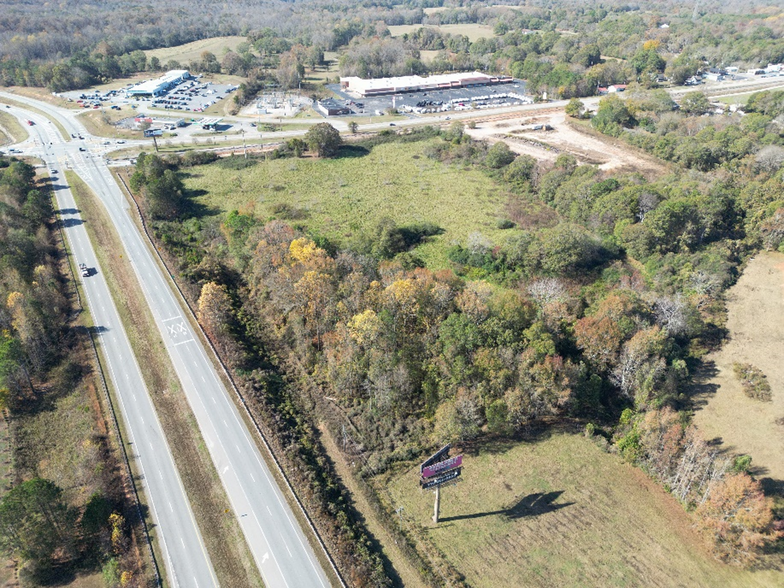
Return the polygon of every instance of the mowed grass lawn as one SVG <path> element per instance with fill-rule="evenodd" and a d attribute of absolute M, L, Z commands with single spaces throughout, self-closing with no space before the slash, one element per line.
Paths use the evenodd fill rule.
<path fill-rule="evenodd" d="M 374 229 L 381 218 L 390 217 L 400 225 L 422 222 L 433 222 L 445 231 L 417 247 L 416 252 L 432 269 L 449 266 L 445 250 L 454 242 L 465 242 L 470 233 L 480 231 L 496 244 L 504 238 L 504 231 L 496 229 L 496 222 L 502 214 L 507 198 L 506 192 L 490 178 L 479 170 L 466 170 L 427 158 L 423 152 L 428 142 L 392 143 L 376 146 L 365 156 L 330 159 L 307 158 L 260 161 L 253 166 L 242 170 L 229 169 L 219 162 L 185 171 L 187 189 L 207 192 L 195 198 L 199 203 L 219 214 L 235 209 L 266 219 L 272 217 L 274 205 L 285 203 L 305 212 L 305 219 L 290 221 L 308 231 L 343 243 L 355 236 Z"/>
<path fill-rule="evenodd" d="M 608 454 L 582 435 L 556 432 L 536 442 L 511 444 L 464 457 L 463 481 L 441 491 L 441 522 L 436 526 L 432 521 L 433 493 L 418 488 L 418 465 L 385 475 L 373 482 L 387 487 L 396 508 L 402 507 L 405 518 L 420 527 L 451 563 L 474 588 L 521 587 L 644 587 L 781 587 L 781 571 L 742 571 L 715 561 L 707 552 L 702 538 L 691 526 L 691 519 L 679 504 L 637 469 Z"/>

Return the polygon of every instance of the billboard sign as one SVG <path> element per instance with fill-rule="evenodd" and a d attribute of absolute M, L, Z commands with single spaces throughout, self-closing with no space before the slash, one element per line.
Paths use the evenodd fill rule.
<path fill-rule="evenodd" d="M 452 445 L 448 444 L 422 463 L 420 467 L 420 473 L 423 473 L 425 468 L 432 465 L 444 460 L 447 456 Z"/>
<path fill-rule="evenodd" d="M 426 479 L 434 477 L 459 467 L 462 466 L 463 455 L 459 455 L 422 468 L 421 473 L 422 478 Z"/>
<path fill-rule="evenodd" d="M 458 467 L 434 478 L 420 480 L 421 487 L 426 490 L 428 489 L 437 487 L 448 482 L 453 481 L 460 477 L 462 469 Z"/>
<path fill-rule="evenodd" d="M 148 129 L 143 131 L 144 137 L 153 137 L 162 136 L 163 133 L 161 129 Z"/>

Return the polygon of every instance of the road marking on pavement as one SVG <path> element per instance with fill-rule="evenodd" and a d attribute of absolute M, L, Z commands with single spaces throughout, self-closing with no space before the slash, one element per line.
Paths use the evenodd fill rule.
<path fill-rule="evenodd" d="M 170 339 L 175 342 L 175 346 L 191 342 L 194 340 L 188 329 L 185 321 L 181 316 L 177 316 L 162 321 L 166 327 Z"/>
<path fill-rule="evenodd" d="M 268 505 L 266 505 L 266 509 L 267 509 L 269 514 L 271 515 L 269 516 L 272 516 L 272 512 Z"/>
<path fill-rule="evenodd" d="M 225 466 L 223 470 L 222 469 L 222 474 L 224 474 L 229 470 L 229 466 L 227 466 L 229 465 Z"/>

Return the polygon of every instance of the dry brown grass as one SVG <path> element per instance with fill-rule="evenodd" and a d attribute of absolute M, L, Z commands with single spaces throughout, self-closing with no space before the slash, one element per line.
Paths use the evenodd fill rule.
<path fill-rule="evenodd" d="M 186 66 L 188 62 L 200 60 L 203 52 L 208 51 L 214 54 L 220 62 L 228 49 L 234 51 L 239 44 L 243 42 L 247 42 L 247 38 L 242 36 L 225 36 L 199 40 L 178 46 L 149 50 L 145 50 L 148 60 L 153 56 L 159 58 L 162 68 L 170 60 L 178 61 L 181 65 Z"/>
<path fill-rule="evenodd" d="M 136 112 L 127 105 L 122 105 L 122 110 L 118 111 L 109 109 L 86 110 L 78 116 L 80 121 L 90 134 L 102 137 L 121 138 L 126 139 L 130 138 L 137 139 L 142 139 L 142 132 L 134 130 L 121 128 L 114 126 L 114 123 L 125 118 L 133 117 Z"/>
<path fill-rule="evenodd" d="M 18 121 L 15 117 L 5 112 L 0 111 L 0 145 L 6 145 L 21 142 L 27 139 L 29 135 L 27 131 Z"/>
<path fill-rule="evenodd" d="M 31 87 L 15 86 L 8 89 L 17 94 L 45 102 L 57 106 L 67 108 L 73 107 L 73 103 L 70 103 L 66 100 L 60 97 L 56 96 L 46 88 L 36 87 Z"/>
<path fill-rule="evenodd" d="M 745 571 L 722 564 L 709 555 L 702 538 L 692 527 L 691 519 L 678 502 L 640 471 L 599 448 L 594 442 L 582 435 L 554 431 L 532 442 L 487 444 L 478 453 L 465 456 L 462 482 L 444 489 L 441 494 L 441 523 L 432 524 L 433 494 L 418 488 L 418 464 L 391 473 L 377 480 L 378 485 L 384 484 L 403 513 L 475 588 L 520 587 L 640 587 L 741 588 L 781 586 L 780 571 Z"/>
<path fill-rule="evenodd" d="M 145 359 L 140 365 L 148 389 L 155 392 L 151 395 L 167 438 L 218 579 L 222 586 L 263 586 L 262 581 L 236 520 L 202 437 L 169 359 L 166 349 L 139 286 L 132 268 L 122 253 L 123 248 L 109 218 L 89 188 L 70 171 L 67 176 L 91 239 L 96 247 L 96 253 L 135 353 Z"/>
<path fill-rule="evenodd" d="M 727 328 L 730 336 L 723 347 L 706 358 L 707 371 L 715 373 L 707 382 L 697 400 L 698 407 L 693 420 L 707 438 L 721 438 L 726 449 L 750 455 L 761 476 L 784 481 L 784 433 L 775 420 L 784 416 L 784 325 L 784 254 L 767 252 L 759 254 L 749 262 L 737 283 L 727 293 Z M 735 362 L 752 364 L 763 372 L 771 389 L 771 402 L 762 402 L 744 395 L 742 384 L 734 375 L 732 366 Z"/>

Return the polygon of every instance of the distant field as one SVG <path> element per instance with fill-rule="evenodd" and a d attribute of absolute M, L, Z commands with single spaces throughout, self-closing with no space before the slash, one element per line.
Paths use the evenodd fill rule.
<path fill-rule="evenodd" d="M 721 564 L 706 553 L 701 538 L 691 527 L 690 518 L 672 496 L 668 495 L 641 472 L 606 453 L 583 436 L 556 432 L 543 440 L 498 447 L 464 458 L 463 481 L 441 491 L 441 523 L 432 524 L 433 494 L 418 488 L 418 466 L 376 480 L 377 485 L 386 484 L 395 504 L 411 524 L 418 525 L 472 587 L 479 588 L 515 587 L 538 588 L 641 587 L 742 588 L 782 586 L 779 571 L 747 572 Z"/>
<path fill-rule="evenodd" d="M 250 211 L 263 218 L 269 217 L 275 204 L 286 203 L 303 211 L 307 219 L 294 221 L 319 234 L 341 241 L 373 228 L 381 218 L 388 216 L 400 224 L 429 221 L 443 228 L 445 232 L 417 248 L 417 253 L 432 267 L 447 266 L 446 249 L 455 240 L 465 241 L 470 232 L 480 231 L 494 241 L 501 241 L 504 233 L 496 228 L 496 221 L 502 212 L 507 199 L 504 191 L 480 171 L 464 170 L 429 159 L 422 154 L 427 142 L 404 144 L 394 143 L 377 146 L 366 156 L 320 160 L 312 158 L 260 161 L 253 167 L 238 171 L 216 164 L 194 168 L 185 182 L 188 189 L 207 191 L 196 200 L 218 213 L 235 209 Z"/>
<path fill-rule="evenodd" d="M 184 67 L 188 62 L 199 60 L 201 55 L 204 51 L 208 51 L 214 54 L 220 61 L 227 49 L 234 50 L 241 43 L 247 41 L 247 38 L 242 36 L 227 36 L 223 37 L 217 37 L 196 41 L 182 45 L 145 51 L 148 60 L 155 55 L 160 61 L 162 66 L 171 59 L 180 62 Z"/>
<path fill-rule="evenodd" d="M 784 480 L 784 426 L 776 424 L 776 420 L 784 417 L 784 350 L 781 345 L 784 329 L 781 319 L 784 313 L 784 254 L 763 251 L 748 263 L 737 283 L 727 293 L 727 326 L 730 336 L 721 349 L 705 358 L 708 365 L 715 374 L 707 383 L 705 393 L 698 398 L 699 409 L 695 413 L 694 421 L 707 438 L 720 438 L 725 446 L 738 453 L 745 453 L 753 457 L 752 465 L 761 467 L 760 477 L 770 477 L 780 481 Z M 762 370 L 771 386 L 772 398 L 771 402 L 763 402 L 746 397 L 732 367 L 734 362 L 749 363 Z"/>
<path fill-rule="evenodd" d="M 493 27 L 487 25 L 471 23 L 467 24 L 431 25 L 398 25 L 388 27 L 392 36 L 397 37 L 415 30 L 423 26 L 434 28 L 446 33 L 457 35 L 465 35 L 473 42 L 480 38 L 490 38 L 494 37 Z"/>

